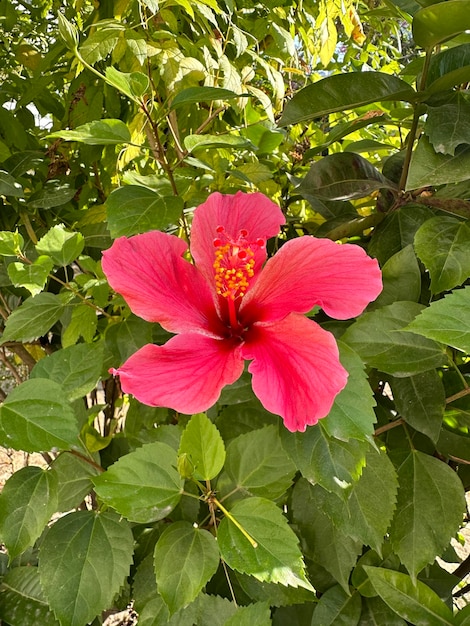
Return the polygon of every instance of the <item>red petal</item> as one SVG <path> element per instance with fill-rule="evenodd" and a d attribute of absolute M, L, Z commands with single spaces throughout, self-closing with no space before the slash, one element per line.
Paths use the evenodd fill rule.
<path fill-rule="evenodd" d="M 280 225 L 285 224 L 285 219 L 280 208 L 262 193 L 249 193 L 238 192 L 234 195 L 223 195 L 219 193 L 212 193 L 207 200 L 195 210 L 191 233 L 191 252 L 198 268 L 203 274 L 208 282 L 213 283 L 214 279 L 214 239 L 222 236 L 216 229 L 222 225 L 223 235 L 237 241 L 241 230 L 247 231 L 246 236 L 247 240 L 254 243 L 253 250 L 255 254 L 255 272 L 260 270 L 266 258 L 266 249 L 256 244 L 257 238 L 265 241 L 279 233 Z"/>
<path fill-rule="evenodd" d="M 104 251 L 102 266 L 112 288 L 122 295 L 134 313 L 147 321 L 158 322 L 170 332 L 200 331 L 212 335 L 217 335 L 224 332 L 216 313 L 211 293 L 207 284 L 195 267 L 180 256 L 188 249 L 186 243 L 179 238 L 157 231 L 153 231 L 126 239 L 125 237 L 117 239 L 109 250 Z"/>
<path fill-rule="evenodd" d="M 320 305 L 328 315 L 337 319 L 347 319 L 359 315 L 369 303 L 377 297 L 382 289 L 381 273 L 377 261 L 367 256 L 364 250 L 358 246 L 349 244 L 339 245 L 330 240 L 304 236 L 287 242 L 266 264 L 256 283 L 246 296 L 240 308 L 241 319 L 247 324 L 257 321 L 270 321 L 281 319 L 290 312 L 306 313 L 316 305 Z"/>
<path fill-rule="evenodd" d="M 209 408 L 217 401 L 224 386 L 237 380 L 243 372 L 243 361 L 240 356 L 240 344 L 225 340 L 218 340 L 198 334 L 184 334 L 173 337 L 164 346 L 146 345 L 129 358 L 122 366 L 113 372 L 120 376 L 123 392 L 133 394 L 138 400 L 147 405 L 168 407 L 185 414 L 191 414 L 204 411 Z"/>
<path fill-rule="evenodd" d="M 292 314 L 282 320 L 268 326 L 255 325 L 248 333 L 242 354 L 245 359 L 254 359 L 248 368 L 253 377 L 252 383 L 254 392 L 268 411 L 282 416 L 287 429 L 291 431 L 304 431 L 307 425 L 312 425 L 329 413 L 336 396 L 344 387 L 347 381 L 347 373 L 340 363 L 337 346 L 334 337 L 314 322 L 300 315 Z"/>

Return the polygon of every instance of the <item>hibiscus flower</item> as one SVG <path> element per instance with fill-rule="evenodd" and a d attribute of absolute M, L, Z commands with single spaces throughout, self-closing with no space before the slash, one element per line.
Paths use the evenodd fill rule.
<path fill-rule="evenodd" d="M 187 245 L 181 238 L 157 231 L 117 239 L 103 255 L 103 269 L 113 289 L 122 295 L 135 314 L 150 322 L 157 322 L 174 336 L 163 346 L 150 344 L 141 348 L 112 373 L 120 376 L 122 389 L 147 405 L 169 407 L 186 415 L 206 411 L 217 401 L 224 386 L 235 382 L 242 374 L 245 360 L 251 361 L 248 367 L 254 392 L 267 410 L 281 416 L 289 431 L 302 431 L 329 413 L 335 398 L 347 383 L 347 373 L 339 361 L 338 349 L 333 335 L 304 315 L 318 304 L 329 316 L 342 320 L 357 316 L 380 293 L 382 286 L 379 266 L 359 246 L 306 236 L 287 241 L 267 262 L 266 240 L 278 234 L 285 219 L 279 207 L 261 193 L 237 193 L 233 195 L 213 194 L 194 211 L 190 248 L 194 264 L 186 260 Z"/>

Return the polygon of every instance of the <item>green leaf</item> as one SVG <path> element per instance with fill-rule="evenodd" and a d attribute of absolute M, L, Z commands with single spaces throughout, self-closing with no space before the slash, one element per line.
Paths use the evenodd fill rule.
<path fill-rule="evenodd" d="M 357 154 L 348 152 L 343 152 L 327 156 L 313 163 L 301 183 L 295 190 L 307 199 L 312 196 L 325 200 L 348 200 L 365 197 L 382 188 L 396 190 L 397 186 L 386 178 L 364 158 Z"/>
<path fill-rule="evenodd" d="M 355 592 L 351 594 L 347 593 L 341 586 L 337 585 L 327 590 L 321 597 L 314 611 L 311 626 L 357 626 L 361 613 L 361 598 L 359 593 Z"/>
<path fill-rule="evenodd" d="M 10 561 L 23 552 L 28 547 L 33 546 L 34 542 L 38 539 L 52 515 L 57 509 L 57 478 L 53 472 L 33 466 L 27 466 L 17 471 L 6 482 L 0 496 L 0 535 L 8 551 Z"/>
<path fill-rule="evenodd" d="M 53 227 L 40 239 L 36 245 L 36 249 L 38 253 L 50 256 L 58 266 L 67 266 L 79 256 L 83 249 L 85 241 L 83 235 L 78 232 L 71 232 L 66 230 L 64 224 L 60 224 Z"/>
<path fill-rule="evenodd" d="M 93 121 L 79 126 L 74 130 L 65 130 L 57 131 L 48 135 L 47 138 L 51 139 L 58 138 L 68 141 L 74 141 L 90 145 L 117 145 L 131 142 L 131 137 L 129 129 L 125 123 L 118 119 L 104 119 Z"/>
<path fill-rule="evenodd" d="M 408 245 L 388 259 L 382 268 L 383 290 L 373 304 L 373 308 L 375 309 L 392 304 L 397 301 L 403 300 L 417 302 L 421 293 L 421 273 L 414 250 L 412 245 Z"/>
<path fill-rule="evenodd" d="M 77 190 L 71 186 L 70 182 L 61 180 L 51 179 L 46 182 L 42 188 L 31 196 L 28 201 L 28 207 L 35 209 L 48 209 L 64 205 L 74 198 L 77 193 Z"/>
<path fill-rule="evenodd" d="M 25 381 L 13 390 L 8 396 L 0 408 L 0 421 L 5 439 L 1 443 L 6 447 L 29 452 L 37 452 L 48 451 L 53 449 L 66 450 L 78 444 L 78 427 L 74 413 L 70 404 L 64 397 L 64 393 L 60 385 L 50 380 L 37 378 Z"/>
<path fill-rule="evenodd" d="M 82 343 L 59 350 L 40 360 L 34 367 L 31 373 L 31 379 L 40 378 L 53 380 L 61 386 L 70 402 L 84 396 L 94 389 L 101 374 L 103 362 L 103 347 L 101 343 L 87 344 Z"/>
<path fill-rule="evenodd" d="M 212 577 L 217 570 L 220 559 L 217 543 L 213 535 L 204 529 L 195 528 L 188 522 L 181 521 L 171 524 L 160 536 L 155 547 L 154 558 L 155 573 L 159 592 L 167 605 L 171 614 L 186 606 L 193 601 L 205 585 Z"/>
<path fill-rule="evenodd" d="M 134 540 L 129 525 L 115 514 L 108 512 L 98 514 L 91 511 L 78 511 L 65 516 L 56 521 L 46 535 L 41 545 L 39 555 L 39 570 L 41 585 L 48 601 L 62 626 L 84 626 L 105 609 L 109 608 L 114 597 L 124 583 L 132 562 Z"/>
<path fill-rule="evenodd" d="M 270 607 L 265 603 L 255 603 L 247 606 L 238 607 L 236 613 L 224 622 L 224 626 L 272 626 Z"/>
<path fill-rule="evenodd" d="M 373 102 L 378 102 L 402 100 L 411 102 L 415 99 L 416 93 L 406 82 L 392 75 L 379 72 L 370 71 L 345 73 L 326 77 L 304 88 L 295 94 L 293 98 L 287 102 L 279 124 L 281 126 L 285 126 L 311 120 L 335 112 L 357 108 Z"/>
<path fill-rule="evenodd" d="M 185 429 L 181 437 L 180 445 L 178 453 L 180 455 L 187 454 L 194 468 L 194 474 L 197 479 L 202 480 L 211 480 L 219 474 L 225 462 L 225 448 L 223 440 L 218 430 L 205 414 L 201 413 L 192 416 Z"/>
<path fill-rule="evenodd" d="M 342 342 L 338 342 L 340 353 L 340 361 L 349 374 L 347 385 L 336 398 L 332 408 L 327 416 L 322 421 L 322 427 L 329 436 L 347 441 L 351 438 L 365 440 L 373 434 L 376 418 L 374 410 L 375 403 L 362 360 L 351 348 Z"/>
<path fill-rule="evenodd" d="M 346 593 L 349 593 L 349 580 L 350 574 L 362 549 L 362 542 L 351 537 L 348 525 L 343 528 L 341 524 L 345 511 L 341 501 L 335 494 L 326 491 L 318 485 L 312 485 L 302 478 L 295 485 L 292 496 L 292 510 L 293 520 L 298 528 L 303 540 L 302 544 L 307 556 L 331 574 L 342 587 Z M 325 510 L 338 506 L 338 510 L 335 514 L 333 519 Z"/>
<path fill-rule="evenodd" d="M 178 92 L 173 99 L 171 103 L 170 110 L 171 110 L 183 105 L 204 102 L 211 102 L 215 100 L 226 100 L 240 97 L 241 96 L 230 90 L 214 87 L 202 86 L 204 87 L 189 87 Z"/>
<path fill-rule="evenodd" d="M 67 452 L 63 452 L 54 461 L 51 467 L 51 472 L 56 475 L 58 484 L 57 491 L 58 500 L 57 511 L 65 512 L 77 507 L 81 504 L 85 496 L 92 490 L 93 486 L 91 478 L 95 476 L 99 473 L 99 469 L 92 461 L 88 462 L 86 459 Z"/>
<path fill-rule="evenodd" d="M 8 231 L 0 231 L 0 256 L 16 256 L 22 249 L 24 245 L 24 240 L 20 233 Z"/>
<path fill-rule="evenodd" d="M 68 48 L 72 51 L 76 51 L 78 45 L 79 39 L 77 30 L 75 26 L 70 22 L 67 19 L 61 12 L 57 12 L 59 31 L 60 36 L 63 40 Z"/>
<path fill-rule="evenodd" d="M 412 26 L 413 37 L 416 44 L 424 48 L 429 49 L 470 29 L 470 2 L 467 0 L 450 0 L 445 3 L 441 2 L 427 6 L 419 11 L 414 16 Z"/>
<path fill-rule="evenodd" d="M 145 445 L 122 457 L 102 474 L 94 479 L 97 495 L 107 504 L 132 521 L 139 523 L 146 523 L 156 521 L 164 518 L 175 508 L 181 497 L 183 482 L 176 470 L 177 459 L 175 450 L 163 443 L 156 442 Z"/>
<path fill-rule="evenodd" d="M 455 86 L 468 82 L 470 79 L 470 44 L 462 44 L 462 45 L 450 47 L 439 53 L 432 56 L 426 83 L 426 94 L 430 95 L 450 90 Z"/>
<path fill-rule="evenodd" d="M 369 443 L 353 440 L 345 442 L 329 436 L 320 423 L 316 427 L 307 429 L 304 433 L 291 433 L 285 429 L 281 429 L 281 438 L 284 447 L 303 476 L 313 484 L 318 484 L 328 491 L 335 493 L 342 498 L 346 499 L 354 481 L 360 477 L 365 463 L 365 456 Z"/>
<path fill-rule="evenodd" d="M 226 515 L 221 522 L 218 531 L 218 542 L 221 555 L 229 567 L 239 572 L 249 574 L 261 581 L 280 583 L 286 586 L 301 587 L 313 590 L 305 575 L 305 569 L 297 538 L 291 529 L 281 511 L 273 502 L 262 498 L 255 497 L 238 501 L 232 508 L 230 513 L 257 544 L 256 548 L 232 521 Z"/>
<path fill-rule="evenodd" d="M 427 117 L 424 131 L 428 137 L 435 151 L 438 153 L 454 155 L 457 147 L 463 144 L 470 144 L 470 125 L 467 123 L 470 116 L 470 103 L 460 95 L 456 101 L 437 107 L 428 107 Z"/>
<path fill-rule="evenodd" d="M 409 576 L 403 573 L 387 569 L 365 566 L 368 577 L 379 595 L 392 610 L 410 623 L 431 626 L 452 626 L 453 622 L 452 612 L 438 596 L 438 595 L 423 583 L 419 581 L 413 582 Z"/>
<path fill-rule="evenodd" d="M 362 626 L 378 626 L 382 625 L 393 626 L 406 626 L 406 622 L 383 602 L 382 598 L 376 597 L 364 598 L 360 624 Z"/>
<path fill-rule="evenodd" d="M 437 371 L 433 369 L 410 377 L 393 379 L 390 383 L 397 411 L 410 426 L 426 435 L 435 443 L 439 437 L 446 404 L 446 395 L 442 381 Z"/>
<path fill-rule="evenodd" d="M 437 186 L 450 183 L 456 183 L 470 179 L 470 146 L 466 145 L 457 147 L 454 155 L 436 153 L 429 141 L 429 140 L 424 134 L 419 140 L 417 146 L 412 155 L 406 186 L 407 191 L 429 186 Z M 457 0 L 459 2 L 466 0 Z"/>
<path fill-rule="evenodd" d="M 106 82 L 128 96 L 139 104 L 140 104 L 140 98 L 150 89 L 150 84 L 148 76 L 141 72 L 124 73 L 111 66 L 108 66 L 105 73 L 106 77 Z"/>
<path fill-rule="evenodd" d="M 0 619 L 12 626 L 40 626 L 44 625 L 51 626 L 60 626 L 44 598 L 40 583 L 38 569 L 29 565 L 12 568 L 7 572 L 0 585 Z"/>
<path fill-rule="evenodd" d="M 59 297 L 51 293 L 45 292 L 27 299 L 16 309 L 11 314 L 6 323 L 1 342 L 13 341 L 28 342 L 45 335 L 60 318 L 65 308 Z"/>
<path fill-rule="evenodd" d="M 423 306 L 413 302 L 397 302 L 381 309 L 367 313 L 350 326 L 341 339 L 352 347 L 366 363 L 384 372 L 400 377 L 420 373 L 445 364 L 447 359 L 444 349 L 436 343 L 421 336 L 402 330 L 422 311 Z"/>
<path fill-rule="evenodd" d="M 391 522 L 395 510 L 398 481 L 395 469 L 393 465 L 386 454 L 372 448 L 367 452 L 366 464 L 359 479 L 354 485 L 348 500 L 349 514 L 349 521 L 346 522 L 348 531 L 352 537 L 371 547 L 380 554 L 384 538 Z"/>
<path fill-rule="evenodd" d="M 83 302 L 73 306 L 69 324 L 62 318 L 63 330 L 61 340 L 64 349 L 74 345 L 81 336 L 88 343 L 92 342 L 97 327 L 98 319 L 95 308 Z"/>
<path fill-rule="evenodd" d="M 145 187 L 134 185 L 126 185 L 115 190 L 110 194 L 106 202 L 107 218 L 110 231 L 113 238 L 146 232 L 153 229 L 162 230 L 169 225 L 177 223 L 183 208 L 183 200 L 179 197 L 163 196 Z"/>
<path fill-rule="evenodd" d="M 431 279 L 431 293 L 438 293 L 449 290 L 463 283 L 470 275 L 470 225 L 465 222 L 449 216 L 436 216 L 423 224 L 416 233 L 415 240 L 415 251 L 430 273 Z"/>
<path fill-rule="evenodd" d="M 312 592 L 301 587 L 296 588 L 290 587 L 286 587 L 272 583 L 261 582 L 253 577 L 245 574 L 235 573 L 236 579 L 244 592 L 253 600 L 257 602 L 266 602 L 271 606 L 284 606 L 315 601 L 315 597 Z"/>
<path fill-rule="evenodd" d="M 41 292 L 45 285 L 54 264 L 52 260 L 49 256 L 41 255 L 31 264 L 25 264 L 18 262 L 10 263 L 7 268 L 8 274 L 14 286 L 19 287 L 23 287 L 29 290 L 33 296 Z"/>
<path fill-rule="evenodd" d="M 287 455 L 282 446 L 277 426 L 271 425 L 239 436 L 232 440 L 227 449 L 227 457 L 225 465 L 225 470 L 236 488 L 253 495 L 273 499 L 281 496 L 288 490 L 291 484 L 296 470 L 295 466 Z"/>
<path fill-rule="evenodd" d="M 470 323 L 468 315 L 470 304 L 470 287 L 467 287 L 453 291 L 442 299 L 434 302 L 420 313 L 410 324 L 407 328 L 426 337 L 436 340 L 469 354 L 470 350 Z"/>
<path fill-rule="evenodd" d="M 247 138 L 235 135 L 209 135 L 211 134 L 197 135 L 187 135 L 184 139 L 184 145 L 189 154 L 200 149 L 213 148 L 220 148 L 224 147 L 236 149 L 235 148 L 256 150 L 256 146 Z"/>
<path fill-rule="evenodd" d="M 461 524 L 465 509 L 465 503 L 463 486 L 456 473 L 442 461 L 413 449 L 401 462 L 398 468 L 399 489 L 397 499 L 397 509 L 389 532 L 392 547 L 415 581 L 418 572 L 434 560 L 436 556 L 440 556 Z"/>
<path fill-rule="evenodd" d="M 4 170 L 0 170 L 0 196 L 24 197 L 24 192 L 21 184 L 16 181 L 14 177 Z"/>

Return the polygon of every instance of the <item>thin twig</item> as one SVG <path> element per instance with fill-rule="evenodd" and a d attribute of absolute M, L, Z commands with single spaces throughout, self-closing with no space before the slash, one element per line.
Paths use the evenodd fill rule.
<path fill-rule="evenodd" d="M 374 436 L 376 437 L 387 431 L 392 429 L 400 425 L 404 424 L 404 422 L 403 418 L 398 419 L 378 428 L 374 431 Z"/>

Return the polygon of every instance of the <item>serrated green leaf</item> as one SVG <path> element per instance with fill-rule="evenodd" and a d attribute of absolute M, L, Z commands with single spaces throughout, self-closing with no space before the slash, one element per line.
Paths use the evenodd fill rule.
<path fill-rule="evenodd" d="M 437 186 L 449 183 L 456 183 L 470 179 L 469 167 L 470 169 L 470 146 L 465 145 L 457 148 L 454 155 L 436 153 L 429 141 L 429 140 L 424 134 L 419 140 L 416 148 L 413 153 L 406 185 L 406 191 L 429 186 Z"/>
<path fill-rule="evenodd" d="M 336 398 L 332 408 L 329 413 L 322 421 L 322 427 L 329 436 L 347 441 L 351 438 L 365 440 L 373 434 L 376 418 L 374 410 L 375 403 L 362 360 L 351 348 L 342 342 L 337 342 L 340 350 L 340 361 L 349 374 L 347 385 Z"/>
<path fill-rule="evenodd" d="M 225 460 L 225 446 L 222 437 L 213 423 L 209 420 L 205 414 L 201 413 L 192 416 L 181 437 L 180 445 L 178 455 L 186 454 L 194 468 L 194 474 L 197 479 L 204 480 L 211 480 L 217 476 L 223 467 Z"/>
<path fill-rule="evenodd" d="M 24 192 L 21 184 L 16 181 L 14 177 L 4 170 L 0 170 L 0 195 L 7 196 L 20 197 L 24 197 Z"/>
<path fill-rule="evenodd" d="M 316 602 L 316 597 L 312 591 L 302 588 L 286 587 L 272 583 L 262 582 L 253 577 L 246 574 L 235 573 L 236 578 L 243 591 L 253 600 L 257 602 L 266 602 L 271 606 L 285 606 L 304 603 L 305 602 Z"/>
<path fill-rule="evenodd" d="M 125 25 L 116 21 L 106 23 L 93 32 L 89 33 L 87 37 L 80 46 L 79 51 L 82 58 L 88 63 L 92 65 L 102 60 L 113 51 L 122 35 L 125 30 Z"/>
<path fill-rule="evenodd" d="M 286 126 L 314 119 L 338 111 L 343 111 L 360 107 L 373 102 L 401 100 L 413 101 L 417 95 L 410 86 L 402 80 L 389 74 L 371 71 L 344 73 L 326 77 L 308 86 L 296 93 L 292 99 L 287 102 L 279 124 L 281 126 Z"/>
<path fill-rule="evenodd" d="M 468 125 L 468 121 L 470 114 L 470 103 L 460 94 L 455 101 L 436 107 L 428 107 L 426 123 L 424 130 L 436 152 L 444 154 L 454 155 L 457 147 L 463 144 L 470 144 L 470 125 Z"/>
<path fill-rule="evenodd" d="M 91 511 L 78 511 L 65 516 L 56 521 L 46 535 L 41 545 L 39 555 L 39 570 L 41 585 L 48 601 L 62 626 L 83 626 L 109 606 L 129 572 L 132 559 L 134 541 L 131 530 L 126 521 L 109 512 L 98 514 Z"/>
<path fill-rule="evenodd" d="M 417 255 L 429 271 L 431 278 L 431 289 L 432 293 L 447 291 L 463 283 L 470 275 L 470 227 L 467 223 L 448 216 L 436 216 L 423 224 L 415 234 L 415 249 Z"/>
<path fill-rule="evenodd" d="M 456 290 L 442 299 L 434 302 L 420 313 L 408 326 L 410 330 L 470 354 L 470 326 L 468 314 L 470 303 L 470 288 L 466 287 L 462 289 Z"/>
<path fill-rule="evenodd" d="M 252 626 L 256 624 L 256 626 L 272 626 L 270 607 L 265 603 L 258 603 L 260 602 L 245 606 L 238 607 L 236 613 L 227 620 L 224 624 L 224 626 Z"/>
<path fill-rule="evenodd" d="M 55 618 L 53 613 L 45 600 L 40 584 L 38 569 L 29 565 L 12 568 L 5 576 L 0 585 L 0 619 L 12 626 L 40 626 L 44 625 L 51 626 L 59 626 L 59 622 Z"/>
<path fill-rule="evenodd" d="M 69 401 L 73 401 L 85 395 L 94 389 L 102 371 L 103 359 L 103 347 L 101 343 L 94 344 L 79 344 L 65 348 L 43 358 L 35 365 L 31 373 L 31 379 L 39 378 L 52 380 L 61 385 Z"/>
<path fill-rule="evenodd" d="M 183 482 L 176 470 L 177 459 L 175 450 L 163 443 L 155 442 L 145 445 L 122 457 L 105 472 L 93 480 L 97 494 L 104 502 L 132 521 L 140 523 L 146 523 L 163 519 L 175 508 L 181 497 Z"/>
<path fill-rule="evenodd" d="M 286 492 L 292 483 L 296 468 L 284 450 L 276 426 L 272 425 L 239 436 L 232 440 L 227 449 L 227 455 L 225 470 L 236 487 L 253 495 L 273 499 L 279 497 Z"/>
<path fill-rule="evenodd" d="M 109 196 L 106 202 L 107 218 L 110 232 L 112 237 L 129 236 L 151 230 L 161 230 L 171 224 L 177 223 L 183 208 L 183 200 L 179 197 L 163 196 L 145 187 L 134 185 L 127 185 L 114 190 Z"/>
<path fill-rule="evenodd" d="M 160 536 L 155 547 L 154 558 L 155 573 L 159 592 L 167 605 L 171 614 L 186 606 L 195 599 L 201 590 L 217 570 L 220 558 L 216 540 L 208 531 L 196 528 L 188 522 L 181 521 L 171 524 Z"/>
<path fill-rule="evenodd" d="M 367 196 L 381 188 L 396 189 L 396 185 L 390 181 L 384 176 L 364 158 L 357 154 L 345 152 L 327 156 L 313 163 L 301 183 L 296 189 L 303 197 L 308 198 L 312 196 L 325 200 L 350 200 Z"/>
<path fill-rule="evenodd" d="M 362 472 L 365 462 L 365 456 L 369 446 L 367 442 L 353 440 L 345 442 L 329 436 L 320 423 L 314 428 L 309 428 L 303 433 L 290 433 L 285 429 L 281 429 L 281 439 L 284 447 L 298 469 L 307 480 L 313 484 L 317 483 L 327 490 L 336 494 L 346 499 L 354 481 L 358 479 Z"/>
<path fill-rule="evenodd" d="M 447 465 L 441 461 L 414 449 L 401 461 L 398 470 L 399 488 L 397 498 L 397 507 L 389 532 L 392 548 L 400 558 L 414 580 L 419 572 L 437 556 L 440 556 L 461 524 L 465 509 L 465 503 L 463 485 L 455 472 Z"/>
<path fill-rule="evenodd" d="M 387 569 L 365 566 L 366 571 L 372 584 L 379 595 L 393 611 L 412 624 L 425 624 L 429 626 L 452 626 L 453 622 L 452 612 L 437 595 L 436 593 L 420 581 L 413 582 L 409 576 L 403 573 Z"/>
<path fill-rule="evenodd" d="M 69 323 L 62 318 L 63 330 L 61 338 L 62 345 L 64 349 L 73 346 L 81 336 L 87 343 L 91 343 L 95 334 L 98 322 L 98 319 L 95 308 L 84 303 L 80 303 L 73 306 L 72 312 Z"/>
<path fill-rule="evenodd" d="M 16 256 L 22 249 L 24 245 L 24 240 L 20 233 L 16 232 L 6 231 L 0 231 L 0 256 Z"/>
<path fill-rule="evenodd" d="M 84 238 L 82 234 L 78 232 L 71 232 L 66 230 L 64 225 L 60 224 L 52 227 L 37 243 L 36 248 L 39 254 L 47 255 L 52 258 L 57 265 L 62 266 L 68 265 L 78 257 L 84 248 Z"/>
<path fill-rule="evenodd" d="M 414 15 L 412 26 L 413 32 L 413 37 L 416 44 L 424 48 L 432 48 L 440 43 L 452 38 L 461 33 L 470 29 L 470 2 L 467 0 L 451 0 L 445 4 L 441 2 L 430 6 L 426 6 Z"/>
<path fill-rule="evenodd" d="M 361 614 L 361 598 L 359 593 L 355 592 L 351 594 L 345 592 L 341 586 L 337 585 L 327 590 L 321 597 L 314 611 L 311 626 L 355 626 L 359 623 L 359 619 Z"/>
<path fill-rule="evenodd" d="M 231 509 L 231 514 L 256 543 L 255 548 L 235 524 L 226 515 L 218 527 L 218 542 L 221 555 L 229 567 L 239 572 L 249 574 L 262 581 L 282 584 L 286 586 L 312 588 L 305 576 L 305 569 L 297 538 L 289 526 L 280 509 L 273 502 L 261 498 L 255 497 L 238 501 Z"/>
<path fill-rule="evenodd" d="M 14 473 L 6 482 L 0 495 L 0 537 L 8 550 L 10 561 L 20 554 L 28 547 L 32 546 L 39 537 L 56 509 L 58 500 L 58 489 L 57 478 L 53 472 L 33 466 L 29 466 L 21 469 Z"/>
<path fill-rule="evenodd" d="M 342 337 L 343 341 L 353 348 L 367 364 L 389 374 L 400 377 L 416 374 L 445 364 L 447 360 L 444 348 L 438 344 L 417 334 L 413 334 L 404 330 L 419 313 L 423 310 L 423 306 L 414 302 L 394 302 L 396 303 L 365 314 L 348 328 Z"/>
<path fill-rule="evenodd" d="M 19 307 L 12 312 L 6 323 L 1 342 L 14 341 L 28 342 L 33 340 L 46 334 L 54 324 L 58 321 L 64 310 L 64 306 L 59 297 L 52 293 L 44 292 L 29 298 L 22 303 Z"/>
<path fill-rule="evenodd" d="M 325 504 L 329 506 L 328 500 L 335 499 L 341 518 L 345 512 L 341 506 L 341 500 L 334 494 L 326 491 L 318 485 L 312 485 L 302 478 L 295 485 L 292 496 L 292 511 L 293 519 L 304 541 L 302 544 L 307 556 L 320 565 L 331 574 L 347 593 L 349 592 L 349 577 L 352 569 L 362 548 L 362 543 L 352 538 L 346 524 L 346 531 L 333 521 L 325 511 Z"/>
<path fill-rule="evenodd" d="M 103 119 L 93 121 L 79 126 L 74 130 L 65 130 L 57 131 L 48 135 L 49 139 L 59 138 L 66 141 L 74 141 L 90 145 L 117 145 L 131 142 L 131 137 L 130 132 L 126 124 L 118 119 Z"/>
<path fill-rule="evenodd" d="M 18 262 L 9 263 L 7 270 L 13 285 L 17 287 L 23 287 L 29 290 L 33 296 L 41 292 L 45 285 L 49 275 L 53 268 L 53 261 L 49 256 L 41 255 L 31 264 L 25 264 Z"/>
<path fill-rule="evenodd" d="M 431 370 L 409 377 L 393 379 L 390 383 L 397 410 L 409 425 L 426 435 L 435 443 L 439 437 L 446 404 L 446 397 L 442 380 L 436 370 Z"/>
<path fill-rule="evenodd" d="M 57 476 L 57 497 L 58 499 L 57 510 L 61 512 L 66 512 L 79 506 L 82 502 L 85 496 L 92 490 L 93 486 L 91 478 L 99 474 L 99 470 L 96 465 L 79 456 L 74 455 L 69 452 L 63 452 L 54 461 L 51 467 L 51 472 Z"/>
<path fill-rule="evenodd" d="M 78 444 L 78 425 L 72 407 L 64 397 L 64 393 L 60 385 L 50 380 L 37 378 L 25 381 L 11 392 L 0 408 L 0 421 L 4 439 L 1 443 L 6 447 L 29 452 L 37 452 L 48 451 L 54 448 L 61 450 L 67 450 Z"/>

